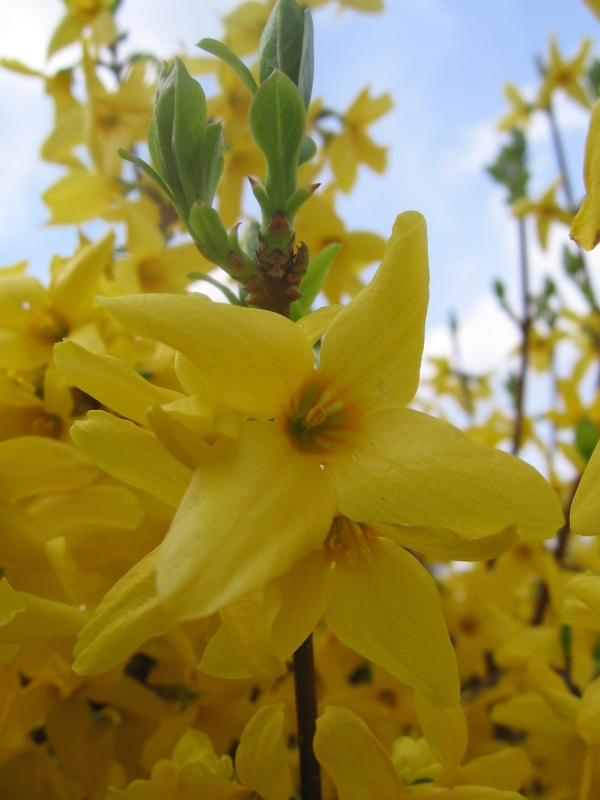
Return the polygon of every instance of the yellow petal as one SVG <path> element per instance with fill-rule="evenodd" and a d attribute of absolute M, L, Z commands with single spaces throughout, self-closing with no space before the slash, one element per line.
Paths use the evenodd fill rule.
<path fill-rule="evenodd" d="M 67 604 L 50 600 L 24 592 L 17 592 L 25 607 L 23 611 L 17 614 L 0 628 L 0 645 L 6 644 L 39 641 L 57 637 L 73 635 L 77 634 L 88 619 L 88 615 L 77 608 Z"/>
<path fill-rule="evenodd" d="M 206 778 L 197 780 L 172 782 L 136 780 L 131 783 L 126 790 L 108 789 L 107 800 L 198 800 L 202 798 L 209 800 L 228 800 L 235 797 L 239 800 L 252 800 L 253 795 L 235 783 L 216 779 Z"/>
<path fill-rule="evenodd" d="M 271 629 L 282 599 L 273 581 L 265 586 L 257 587 L 236 599 L 221 609 L 222 622 L 239 660 L 250 675 L 265 680 L 273 680 L 285 674 L 287 670 L 282 661 L 278 658 L 271 642 Z"/>
<path fill-rule="evenodd" d="M 582 698 L 582 707 L 576 722 L 577 731 L 588 745 L 600 745 L 600 679 L 596 677 L 584 690 Z"/>
<path fill-rule="evenodd" d="M 323 335 L 341 310 L 343 306 L 334 304 L 321 307 L 305 316 L 295 323 L 303 332 L 309 341 L 313 346 Z"/>
<path fill-rule="evenodd" d="M 184 355 L 205 373 L 220 400 L 227 405 L 249 416 L 270 419 L 282 408 L 312 373 L 314 362 L 313 350 L 301 330 L 290 321 L 274 313 L 208 302 L 197 295 L 162 295 L 156 294 L 104 300 L 109 310 L 130 332 L 166 343 Z"/>
<path fill-rule="evenodd" d="M 99 474 L 99 470 L 86 457 L 69 446 L 57 441 L 43 437 L 28 436 L 7 440 L 0 443 L 0 498 L 9 502 L 22 498 L 42 493 L 73 490 L 90 484 Z"/>
<path fill-rule="evenodd" d="M 474 786 L 481 786 L 511 792 L 517 792 L 522 788 L 533 771 L 531 763 L 525 752 L 517 747 L 509 747 L 494 753 L 474 759 L 460 769 L 457 776 L 456 785 L 464 784 Z"/>
<path fill-rule="evenodd" d="M 321 765 L 331 777 L 336 788 L 338 800 L 400 800 L 409 796 L 402 781 L 395 771 L 391 761 L 381 745 L 362 719 L 348 709 L 329 706 L 317 720 L 317 728 L 313 743 L 316 756 Z"/>
<path fill-rule="evenodd" d="M 585 536 L 591 536 L 600 535 L 600 447 L 596 447 L 584 472 L 574 497 L 571 509 L 570 522 L 573 532 Z"/>
<path fill-rule="evenodd" d="M 452 773 L 460 764 L 465 754 L 468 743 L 468 733 L 466 720 L 464 712 L 460 705 L 446 708 L 442 710 L 433 707 L 417 694 L 414 695 L 415 707 L 421 729 L 434 756 L 442 764 L 448 773 Z"/>
<path fill-rule="evenodd" d="M 495 533 L 514 523 L 521 538 L 550 538 L 562 523 L 562 513 L 558 498 L 547 482 L 533 467 L 514 457 L 473 441 L 460 431 L 447 423 L 416 411 L 403 409 L 378 412 L 365 418 L 352 448 L 338 452 L 328 465 L 329 474 L 338 495 L 340 512 L 352 519 L 373 524 L 380 522 L 450 528 L 468 539 Z"/>
<path fill-rule="evenodd" d="M 72 327 L 79 325 L 86 321 L 92 312 L 97 283 L 111 259 L 115 238 L 114 230 L 110 229 L 99 239 L 82 247 L 54 273 L 49 290 L 50 297 L 60 316 Z"/>
<path fill-rule="evenodd" d="M 320 546 L 328 532 L 335 509 L 335 498 L 325 475 L 318 462 L 296 450 L 274 423 L 254 421 L 243 424 L 238 442 L 222 439 L 213 446 L 212 456 L 198 468 L 162 546 L 158 562 L 158 587 L 167 607 L 181 619 L 207 616 L 251 589 L 286 571 L 298 560 Z"/>
<path fill-rule="evenodd" d="M 596 613 L 600 615 L 600 577 L 590 574 L 584 574 L 580 575 L 576 575 L 569 580 L 565 585 L 566 590 L 588 606 Z"/>
<path fill-rule="evenodd" d="M 424 553 L 432 557 L 446 560 L 469 561 L 480 561 L 494 559 L 503 554 L 519 541 L 515 525 L 509 525 L 498 533 L 472 540 L 464 539 L 448 529 L 422 526 L 408 526 L 377 524 L 372 527 L 379 534 L 396 542 L 409 549 Z"/>
<path fill-rule="evenodd" d="M 600 102 L 596 101 L 593 108 L 585 147 L 584 176 L 586 195 L 577 214 L 573 220 L 570 236 L 579 246 L 588 251 L 594 249 L 600 240 Z"/>
<path fill-rule="evenodd" d="M 181 393 L 153 385 L 119 359 L 106 355 L 96 355 L 68 340 L 55 345 L 54 356 L 56 366 L 69 381 L 107 407 L 121 415 L 144 425 L 148 425 L 147 412 L 149 406 L 167 404 L 183 397 Z"/>
<path fill-rule="evenodd" d="M 246 668 L 240 659 L 233 642 L 226 627 L 221 625 L 210 640 L 204 652 L 198 668 L 202 671 L 210 675 L 231 680 L 251 677 L 251 673 Z"/>
<path fill-rule="evenodd" d="M 331 561 L 321 549 L 297 562 L 289 571 L 275 580 L 281 597 L 280 609 L 274 621 L 271 634 L 274 650 L 282 661 L 287 660 L 293 653 L 308 637 L 316 627 L 324 613 L 333 573 Z"/>
<path fill-rule="evenodd" d="M 459 701 L 459 681 L 456 660 L 442 612 L 438 591 L 433 579 L 417 559 L 395 543 L 379 537 L 355 536 L 353 542 L 338 560 L 334 574 L 326 615 L 327 624 L 342 642 L 385 669 L 397 678 L 412 687 L 429 702 L 439 708 L 456 705 Z"/>
<path fill-rule="evenodd" d="M 321 370 L 343 394 L 348 403 L 357 404 L 366 411 L 402 407 L 411 400 L 417 389 L 424 337 L 425 318 L 428 300 L 428 263 L 425 219 L 416 212 L 406 212 L 397 218 L 383 261 L 371 283 L 339 313 L 328 329 L 321 348 Z"/>
<path fill-rule="evenodd" d="M 78 224 L 92 220 L 102 215 L 115 195 L 115 188 L 102 175 L 84 170 L 72 170 L 50 187 L 42 196 L 51 213 L 50 224 Z"/>
<path fill-rule="evenodd" d="M 18 594 L 12 588 L 4 576 L 0 581 L 0 627 L 3 627 L 12 621 L 16 615 L 24 611 L 26 607 L 25 603 Z"/>
<path fill-rule="evenodd" d="M 283 741 L 284 703 L 261 708 L 252 718 L 242 733 L 239 746 L 236 753 L 235 764 L 238 779 L 244 787 L 255 791 L 265 800 L 288 800 L 293 791 L 287 759 L 287 750 Z"/>
<path fill-rule="evenodd" d="M 172 506 L 177 507 L 186 490 L 192 474 L 190 470 L 170 455 L 160 443 L 154 434 L 141 429 L 129 421 L 119 419 L 103 411 L 89 412 L 87 420 L 75 423 L 71 429 L 71 435 L 77 447 L 106 472 L 163 500 Z"/>
<path fill-rule="evenodd" d="M 177 622 L 173 620 L 161 606 L 156 593 L 156 577 L 155 566 L 157 549 L 146 556 L 110 589 L 84 628 L 80 631 L 74 652 L 75 660 L 73 668 L 78 675 L 98 674 L 112 669 L 127 658 L 148 639 L 165 634 L 177 627 Z"/>

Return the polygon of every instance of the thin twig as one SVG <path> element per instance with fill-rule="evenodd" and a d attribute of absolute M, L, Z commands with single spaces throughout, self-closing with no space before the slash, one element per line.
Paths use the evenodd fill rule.
<path fill-rule="evenodd" d="M 521 357 L 515 390 L 515 420 L 512 447 L 512 452 L 515 456 L 519 452 L 522 442 L 526 383 L 529 360 L 529 345 L 532 320 L 531 311 L 531 302 L 529 286 L 529 269 L 526 230 L 524 218 L 518 218 L 520 261 L 520 274 L 522 301 L 522 314 L 519 324 L 521 332 Z"/>
<path fill-rule="evenodd" d="M 313 647 L 312 633 L 295 652 L 293 658 L 297 718 L 298 740 L 300 763 L 301 791 L 303 800 L 321 800 L 320 766 L 314 754 L 313 745 L 313 740 L 316 729 L 317 705 Z"/>

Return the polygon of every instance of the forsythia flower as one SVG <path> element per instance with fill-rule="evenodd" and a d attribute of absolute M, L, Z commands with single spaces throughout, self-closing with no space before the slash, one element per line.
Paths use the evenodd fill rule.
<path fill-rule="evenodd" d="M 133 333 L 162 341 L 180 351 L 178 377 L 191 394 L 209 393 L 241 416 L 227 435 L 212 437 L 212 446 L 200 448 L 189 435 L 173 443 L 152 411 L 153 428 L 172 453 L 195 471 L 187 489 L 183 464 L 175 471 L 169 463 L 177 463 L 150 433 L 131 430 L 101 411 L 73 433 L 77 445 L 114 475 L 141 487 L 140 478 L 165 471 L 160 490 L 173 504 L 185 493 L 156 559 L 158 597 L 175 620 L 206 616 L 285 571 L 326 541 L 335 517 L 342 515 L 368 528 L 390 523 L 451 529 L 467 540 L 488 536 L 512 524 L 523 538 L 550 537 L 561 522 L 559 503 L 549 486 L 531 467 L 503 453 L 476 444 L 447 424 L 403 407 L 412 398 L 418 383 L 427 295 L 426 227 L 420 214 L 409 212 L 399 217 L 376 278 L 329 324 L 321 347 L 319 369 L 315 371 L 313 350 L 302 328 L 272 313 L 213 304 L 195 296 L 147 296 L 106 301 L 113 315 Z M 122 368 L 118 370 L 126 401 L 114 378 L 101 401 L 117 409 L 136 406 L 134 418 L 143 420 L 156 387 L 148 387 L 137 401 L 130 395 L 140 377 L 127 379 Z M 376 564 L 398 559 L 397 568 L 415 572 L 408 555 L 377 538 L 371 546 L 362 533 L 356 541 L 356 569 L 379 570 L 368 566 L 370 547 Z M 92 395 L 99 395 L 83 362 L 61 344 L 56 354 L 58 368 Z M 420 688 L 444 706 L 455 701 L 457 687 L 431 695 L 434 679 Z M 337 614 L 345 614 L 342 600 Z"/>
<path fill-rule="evenodd" d="M 589 110 L 592 104 L 588 95 L 584 90 L 581 82 L 585 74 L 587 57 L 591 46 L 591 39 L 584 39 L 581 43 L 579 51 L 571 61 L 565 61 L 560 54 L 555 38 L 551 36 L 550 43 L 550 59 L 539 94 L 538 103 L 541 108 L 545 108 L 549 105 L 553 92 L 559 89 L 563 90 L 573 99 Z"/>
<path fill-rule="evenodd" d="M 556 190 L 562 184 L 562 179 L 559 178 L 547 189 L 537 201 L 526 198 L 519 199 L 513 206 L 514 216 L 521 217 L 531 214 L 535 216 L 537 225 L 538 239 L 543 249 L 547 249 L 550 226 L 552 222 L 559 221 L 569 226 L 573 219 L 573 213 L 559 206 L 555 197 Z"/>

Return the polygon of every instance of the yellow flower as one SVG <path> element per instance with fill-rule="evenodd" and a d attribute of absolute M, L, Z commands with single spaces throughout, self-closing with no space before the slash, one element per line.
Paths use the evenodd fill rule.
<path fill-rule="evenodd" d="M 265 706 L 257 711 L 242 732 L 235 756 L 235 770 L 238 782 L 233 781 L 233 766 L 230 756 L 217 756 L 207 735 L 200 731 L 190 728 L 179 740 L 174 750 L 172 759 L 162 759 L 156 762 L 152 770 L 150 781 L 136 780 L 124 791 L 110 789 L 107 800 L 134 798 L 141 800 L 152 800 L 159 797 L 163 800 L 192 800 L 197 797 L 206 800 L 225 800 L 236 797 L 242 800 L 250 800 L 258 795 L 265 800 L 287 800 L 294 793 L 287 761 L 287 750 L 283 741 L 284 708 L 283 704 Z"/>
<path fill-rule="evenodd" d="M 498 129 L 501 131 L 510 131 L 517 127 L 523 127 L 528 124 L 535 106 L 523 98 L 516 86 L 510 83 L 504 85 L 504 93 L 508 102 L 511 107 L 509 111 L 498 123 Z"/>
<path fill-rule="evenodd" d="M 582 78 L 586 75 L 587 58 L 592 42 L 587 38 L 582 40 L 578 52 L 571 61 L 564 60 L 558 49 L 555 37 L 550 38 L 550 60 L 545 72 L 538 99 L 538 105 L 542 108 L 548 108 L 553 92 L 559 89 L 564 90 L 571 98 L 589 110 L 592 105 L 589 96 L 582 86 Z"/>
<path fill-rule="evenodd" d="M 314 740 L 314 747 L 317 758 L 334 782 L 339 800 L 363 800 L 370 797 L 380 800 L 401 800 L 412 797 L 433 798 L 437 797 L 478 798 L 489 800 L 522 800 L 523 796 L 513 789 L 505 790 L 506 785 L 514 786 L 523 774 L 523 766 L 507 750 L 471 762 L 462 769 L 462 781 L 459 777 L 456 788 L 442 788 L 427 782 L 417 784 L 413 787 L 407 787 L 395 767 L 393 762 L 362 719 L 351 710 L 330 705 L 317 720 L 317 730 Z M 507 764 L 502 763 L 504 753 L 508 754 Z M 474 787 L 463 792 L 462 786 Z M 415 747 L 414 755 L 419 756 L 419 750 Z M 506 774 L 506 766 L 511 771 Z"/>
<path fill-rule="evenodd" d="M 586 195 L 577 214 L 573 220 L 570 235 L 573 240 L 581 247 L 586 250 L 593 250 L 600 240 L 600 191 L 599 187 L 600 179 L 600 100 L 594 104 L 585 146 L 584 173 L 584 179 Z"/>
<path fill-rule="evenodd" d="M 388 93 L 377 97 L 371 97 L 368 87 L 362 91 L 343 116 L 343 129 L 341 133 L 333 136 L 327 145 L 325 153 L 330 159 L 332 169 L 340 188 L 345 192 L 349 192 L 356 180 L 358 165 L 362 162 L 380 174 L 385 170 L 387 148 L 376 145 L 366 133 L 367 127 L 392 108 L 392 101 Z"/>
<path fill-rule="evenodd" d="M 581 536 L 600 535 L 600 448 L 596 447 L 583 474 L 572 503 L 571 514 L 571 525 L 573 530 Z"/>
<path fill-rule="evenodd" d="M 117 152 L 120 147 L 130 149 L 135 142 L 145 140 L 148 126 L 152 117 L 154 87 L 145 80 L 147 63 L 143 59 L 130 66 L 117 90 L 113 92 L 107 90 L 98 77 L 93 63 L 86 51 L 84 58 L 86 85 L 89 100 L 85 110 L 85 133 L 90 153 L 99 172 L 109 178 L 117 178 L 121 175 L 123 162 Z"/>
<path fill-rule="evenodd" d="M 532 214 L 536 219 L 539 242 L 543 249 L 547 249 L 549 229 L 552 222 L 561 222 L 567 225 L 571 224 L 574 216 L 572 212 L 559 206 L 555 197 L 556 190 L 562 184 L 562 179 L 559 178 L 547 189 L 537 201 L 526 198 L 519 199 L 513 206 L 513 212 L 515 216 L 522 217 Z"/>
<path fill-rule="evenodd" d="M 67 10 L 65 15 L 54 32 L 48 47 L 48 57 L 81 38 L 85 29 L 90 28 L 92 40 L 96 47 L 112 44 L 119 36 L 113 18 L 111 9 L 114 5 L 114 0 L 63 0 Z"/>
<path fill-rule="evenodd" d="M 596 16 L 600 21 L 600 4 L 599 0 L 583 0 L 589 8 Z"/>

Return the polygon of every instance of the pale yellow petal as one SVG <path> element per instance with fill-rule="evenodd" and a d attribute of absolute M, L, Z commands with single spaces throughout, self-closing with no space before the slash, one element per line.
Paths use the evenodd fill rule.
<path fill-rule="evenodd" d="M 588 251 L 594 249 L 600 240 L 600 102 L 597 100 L 592 110 L 585 148 L 584 177 L 586 195 L 577 214 L 573 220 L 570 236 L 579 246 Z"/>
<path fill-rule="evenodd" d="M 297 390 L 311 375 L 314 363 L 313 351 L 306 337 L 294 323 L 272 312 L 208 302 L 197 295 L 164 295 L 156 294 L 104 300 L 109 310 L 130 332 L 166 343 L 184 355 L 206 374 L 208 381 L 222 402 L 249 416 L 269 419 L 282 409 Z"/>
<path fill-rule="evenodd" d="M 523 538 L 550 538 L 562 524 L 562 513 L 558 498 L 547 482 L 533 467 L 506 453 L 475 442 L 448 423 L 413 410 L 403 409 L 378 412 L 365 418 L 352 447 L 335 454 L 328 464 L 329 474 L 337 492 L 340 511 L 351 519 L 376 524 L 380 522 L 450 528 L 468 539 L 495 533 L 509 525 L 516 524 L 518 534 Z"/>
<path fill-rule="evenodd" d="M 456 785 L 465 785 L 489 787 L 495 789 L 512 792 L 517 792 L 522 788 L 532 772 L 532 765 L 526 753 L 518 747 L 509 747 L 494 753 L 474 759 L 464 766 L 460 768 L 456 777 Z"/>
<path fill-rule="evenodd" d="M 465 754 L 468 743 L 468 734 L 466 718 L 462 707 L 458 705 L 440 710 L 432 706 L 416 693 L 414 698 L 415 702 L 415 707 L 422 732 L 434 756 L 445 768 L 448 773 L 452 773 L 460 764 Z"/>
<path fill-rule="evenodd" d="M 377 537 L 356 536 L 352 544 L 341 555 L 335 569 L 326 614 L 327 624 L 342 642 L 385 669 L 397 678 L 412 687 L 434 706 L 441 708 L 459 703 L 459 681 L 456 660 L 442 612 L 438 591 L 433 579 L 415 557 L 391 541 Z"/>
<path fill-rule="evenodd" d="M 204 652 L 198 668 L 202 671 L 210 675 L 231 680 L 251 677 L 251 674 L 242 663 L 226 627 L 221 625 L 210 640 Z"/>
<path fill-rule="evenodd" d="M 212 457 L 198 468 L 164 542 L 158 561 L 158 588 L 167 606 L 177 617 L 190 619 L 212 613 L 251 589 L 286 571 L 298 560 L 320 546 L 327 534 L 335 511 L 335 497 L 323 471 L 316 460 L 296 450 L 275 424 L 256 421 L 243 423 L 238 442 L 222 439 L 213 446 Z"/>
<path fill-rule="evenodd" d="M 596 613 L 600 615 L 600 576 L 589 574 L 580 574 L 572 577 L 565 585 L 566 590 L 588 606 Z"/>
<path fill-rule="evenodd" d="M 312 346 L 324 335 L 324 334 L 343 307 L 340 305 L 335 304 L 321 307 L 298 320 L 295 324 L 303 331 Z"/>
<path fill-rule="evenodd" d="M 24 592 L 16 592 L 25 606 L 24 610 L 17 614 L 0 628 L 0 645 L 15 643 L 41 641 L 52 638 L 77 634 L 89 617 L 84 612 L 70 605 L 40 597 Z"/>
<path fill-rule="evenodd" d="M 397 774 L 388 755 L 362 719 L 349 709 L 329 706 L 317 720 L 317 728 L 314 740 L 314 751 L 319 762 L 331 777 L 337 791 L 338 800 L 400 800 L 409 796 L 403 783 Z"/>
<path fill-rule="evenodd" d="M 0 628 L 12 621 L 16 615 L 24 611 L 26 607 L 25 603 L 19 595 L 12 588 L 4 576 L 0 581 Z"/>
<path fill-rule="evenodd" d="M 42 493 L 73 490 L 90 484 L 99 474 L 99 470 L 83 455 L 67 444 L 43 437 L 26 436 L 0 442 L 0 498 L 8 502 Z"/>
<path fill-rule="evenodd" d="M 584 472 L 574 497 L 571 509 L 570 522 L 572 530 L 579 535 L 588 536 L 600 535 L 600 447 L 596 447 Z"/>
<path fill-rule="evenodd" d="M 192 474 L 190 470 L 174 458 L 160 443 L 154 434 L 139 428 L 131 422 L 117 418 L 104 411 L 89 412 L 87 420 L 75 423 L 71 429 L 71 435 L 77 447 L 99 466 L 107 472 L 123 481 L 158 497 L 172 506 L 177 507 L 187 488 Z"/>
<path fill-rule="evenodd" d="M 292 784 L 287 759 L 287 750 L 283 741 L 284 703 L 261 708 L 252 718 L 242 733 L 239 746 L 236 753 L 235 762 L 237 777 L 244 787 L 255 791 L 265 800 L 288 800 L 293 793 Z"/>
<path fill-rule="evenodd" d="M 370 284 L 339 313 L 328 329 L 321 348 L 321 370 L 338 388 L 349 404 L 356 404 L 366 411 L 402 407 L 411 400 L 417 390 L 423 345 L 429 281 L 426 228 L 424 217 L 416 212 L 406 212 L 398 217 L 379 269 Z"/>
<path fill-rule="evenodd" d="M 281 595 L 275 582 L 271 581 L 264 586 L 256 587 L 225 606 L 221 610 L 222 622 L 240 662 L 251 675 L 261 680 L 273 680 L 285 674 L 287 670 L 283 662 L 278 658 L 271 641 L 271 631 L 274 619 L 280 609 Z"/>
<path fill-rule="evenodd" d="M 80 631 L 74 652 L 75 660 L 73 668 L 77 674 L 84 675 L 106 672 L 116 666 L 130 656 L 148 639 L 165 634 L 177 627 L 176 623 L 160 605 L 156 591 L 156 577 L 155 566 L 157 549 L 146 556 L 110 589 L 84 628 Z"/>
<path fill-rule="evenodd" d="M 519 541 L 515 525 L 509 525 L 498 533 L 476 539 L 464 539 L 449 529 L 420 526 L 412 526 L 377 524 L 372 527 L 379 534 L 396 542 L 409 549 L 424 553 L 432 557 L 446 560 L 467 561 L 482 561 L 496 558 L 508 550 Z"/>
<path fill-rule="evenodd" d="M 50 286 L 49 295 L 61 318 L 67 322 L 70 327 L 75 327 L 86 321 L 92 312 L 97 285 L 100 278 L 111 259 L 115 238 L 114 230 L 109 229 L 101 238 L 80 248 L 75 255 L 54 272 Z"/>
<path fill-rule="evenodd" d="M 143 378 L 140 374 L 118 359 L 107 355 L 96 355 L 68 340 L 56 345 L 54 352 L 55 364 L 65 377 L 73 384 L 107 407 L 121 415 L 144 425 L 148 424 L 147 411 L 150 406 L 167 404 L 183 397 L 181 393 L 153 385 Z"/>

